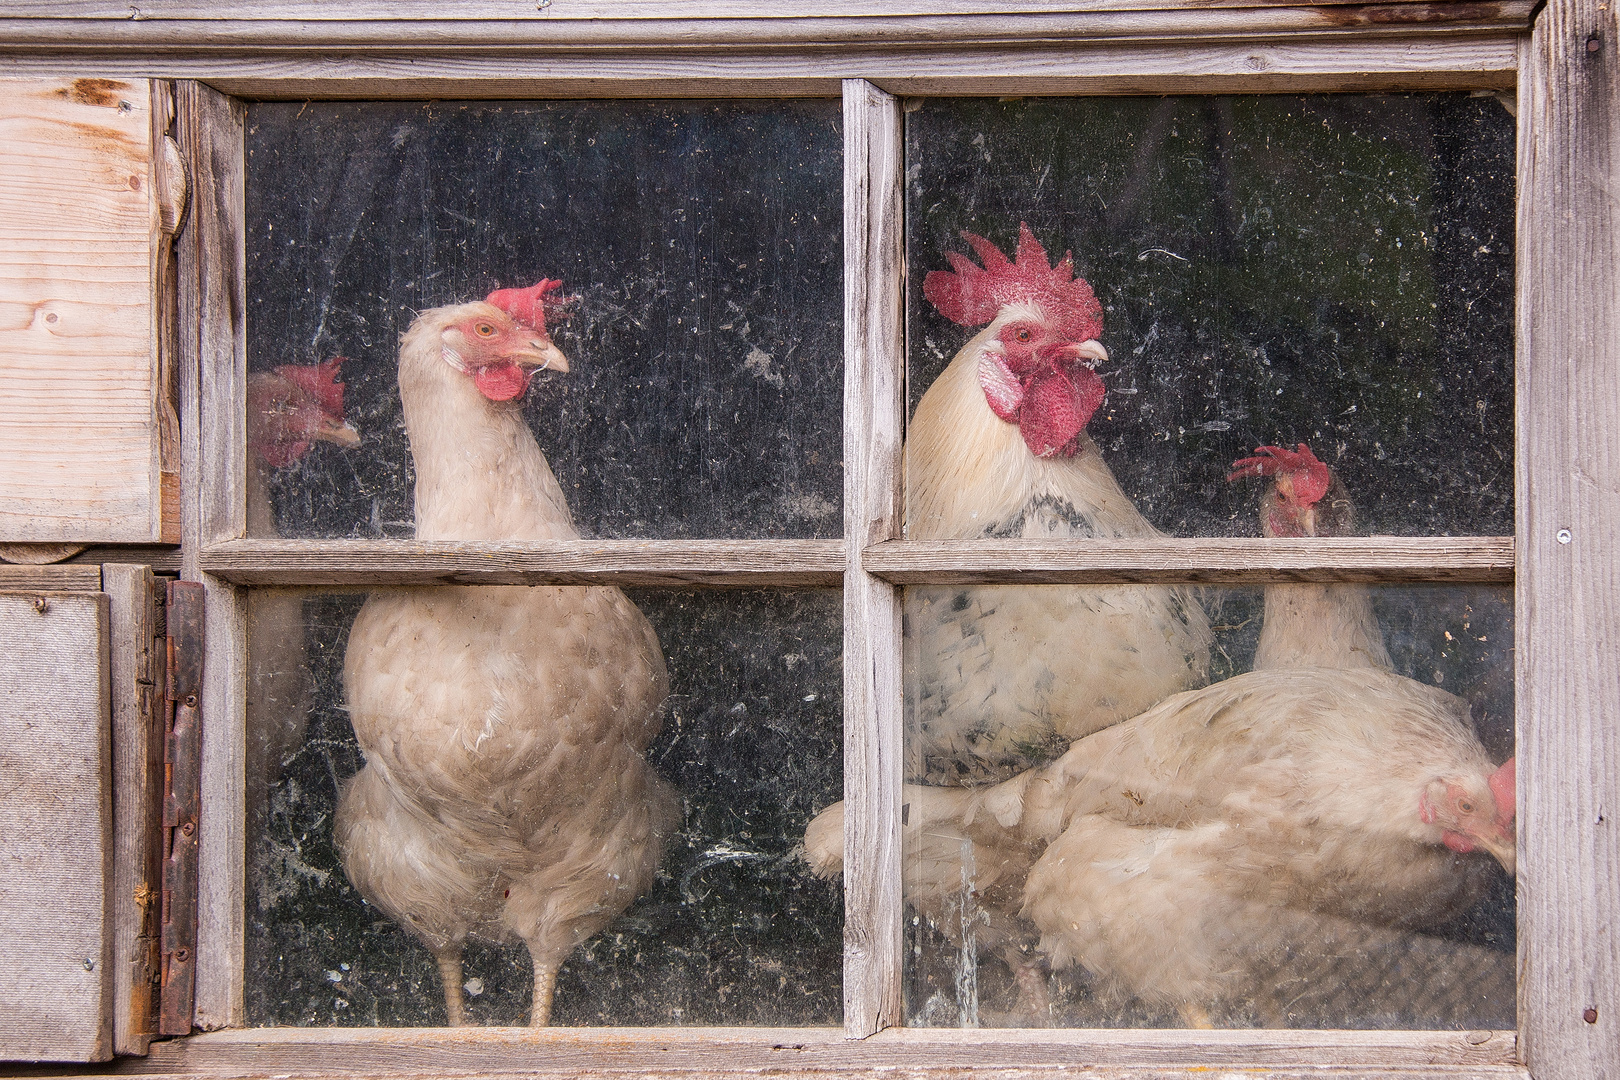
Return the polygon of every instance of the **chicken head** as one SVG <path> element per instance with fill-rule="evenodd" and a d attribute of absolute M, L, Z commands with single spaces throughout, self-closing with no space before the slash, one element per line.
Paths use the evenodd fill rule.
<path fill-rule="evenodd" d="M 1352 504 L 1327 466 L 1316 457 L 1307 444 L 1299 443 L 1294 452 L 1278 446 L 1259 446 L 1253 456 L 1234 461 L 1228 481 L 1252 477 L 1272 477 L 1273 483 L 1262 505 L 1262 532 L 1268 537 L 1342 536 L 1354 533 Z"/>
<path fill-rule="evenodd" d="M 1462 853 L 1483 849 L 1497 859 L 1510 876 L 1515 873 L 1516 851 L 1514 828 L 1515 817 L 1515 759 L 1511 758 L 1487 778 L 1474 777 L 1436 778 L 1427 785 L 1419 799 L 1418 814 L 1422 823 L 1440 830 L 1440 842 L 1449 849 Z"/>
<path fill-rule="evenodd" d="M 527 389 L 533 370 L 544 369 L 568 372 L 568 360 L 551 340 L 546 323 L 547 308 L 557 318 L 571 298 L 552 298 L 547 295 L 561 286 L 560 280 L 543 279 L 530 288 L 495 290 L 483 301 L 466 304 L 452 311 L 441 332 L 443 360 L 469 377 L 484 396 L 492 401 L 510 401 L 521 397 Z"/>
<path fill-rule="evenodd" d="M 346 422 L 343 403 L 344 385 L 338 378 L 340 365 L 347 359 L 339 356 L 317 365 L 282 365 L 271 370 L 251 373 L 247 380 L 248 445 L 257 459 L 272 468 L 285 468 L 304 456 L 314 442 L 322 441 L 344 446 L 358 446 L 360 435 Z"/>
<path fill-rule="evenodd" d="M 956 252 L 947 256 L 954 270 L 929 272 L 924 283 L 924 294 L 946 318 L 968 327 L 991 323 L 992 335 L 980 346 L 978 378 L 991 409 L 1003 421 L 1017 425 L 1031 453 L 1040 458 L 1073 457 L 1079 448 L 1078 437 L 1104 399 L 1105 388 L 1093 365 L 1108 360 L 1106 349 L 1095 339 L 1102 333 L 1101 307 L 1087 281 L 1074 277 L 1072 254 L 1067 253 L 1055 268 L 1027 225 L 1022 223 L 1015 259 L 1011 261 L 990 241 L 971 233 L 961 233 L 983 262 L 982 268 Z"/>

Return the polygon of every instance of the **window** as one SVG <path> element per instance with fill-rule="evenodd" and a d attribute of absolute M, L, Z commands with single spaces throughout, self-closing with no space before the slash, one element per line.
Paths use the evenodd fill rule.
<path fill-rule="evenodd" d="M 1563 245 L 1614 243 L 1541 225 L 1591 195 L 1575 180 L 1589 153 L 1548 122 L 1572 91 L 1550 73 L 1584 61 L 1588 11 L 1552 5 L 1527 43 L 1518 24 L 1469 23 L 1460 36 L 1370 31 L 1339 40 L 1282 37 L 1293 9 L 1199 11 L 1229 36 L 1213 42 L 1186 30 L 1163 44 L 949 44 L 837 57 L 791 48 L 762 62 L 743 52 L 700 60 L 671 50 L 650 75 L 603 74 L 575 55 L 513 61 L 450 61 L 436 96 L 483 102 L 520 84 L 524 97 L 828 94 L 843 83 L 844 478 L 842 540 L 809 517 L 801 532 L 658 525 L 652 512 L 615 523 L 608 508 L 597 527 L 612 540 L 465 547 L 347 537 L 387 536 L 403 491 L 351 503 L 333 524 L 307 514 L 309 539 L 272 539 L 248 522 L 247 377 L 259 360 L 245 238 L 252 219 L 244 133 L 261 101 L 393 97 L 403 88 L 380 58 L 359 61 L 364 77 L 349 80 L 305 59 L 269 79 L 226 64 L 210 86 L 181 85 L 182 127 L 196 185 L 193 223 L 181 244 L 190 402 L 192 523 L 186 568 L 208 583 L 210 651 L 205 688 L 205 814 L 198 1017 L 204 1027 L 239 1028 L 253 1013 L 243 994 L 248 955 L 247 685 L 255 608 L 284 589 L 320 590 L 302 613 L 343 612 L 363 588 L 418 583 L 608 583 L 639 589 L 843 587 L 844 780 L 847 820 L 842 1006 L 848 1035 L 884 1034 L 860 1047 L 815 1035 L 764 1043 L 702 1033 L 656 1035 L 675 1060 L 774 1065 L 1113 1063 L 1136 1065 L 1342 1063 L 1423 1069 L 1440 1063 L 1580 1070 L 1613 1054 L 1600 974 L 1583 982 L 1591 918 L 1561 923 L 1560 908 L 1591 912 L 1606 841 L 1600 768 L 1613 754 L 1601 723 L 1601 663 L 1558 620 L 1596 632 L 1605 616 L 1588 614 L 1580 570 L 1601 567 L 1611 516 L 1601 499 L 1576 497 L 1563 477 L 1606 438 L 1602 370 L 1525 361 L 1577 353 L 1563 343 L 1593 322 L 1578 304 L 1558 308 Z M 1292 580 L 1377 583 L 1386 607 L 1441 621 L 1454 598 L 1492 611 L 1487 636 L 1499 647 L 1507 619 L 1496 587 L 1513 580 L 1520 756 L 1521 874 L 1549 888 L 1520 896 L 1521 971 L 1520 1031 L 1333 1032 L 1309 1037 L 1254 1031 L 1117 1036 L 1097 1031 L 951 1037 L 904 1030 L 907 949 L 900 895 L 905 767 L 902 590 L 934 586 L 1255 586 Z M 1193 538 L 1135 542 L 903 538 L 901 467 L 907 360 L 919 361 L 917 278 L 938 263 L 908 259 L 908 242 L 948 245 L 954 228 L 1000 229 L 992 239 L 1008 248 L 1021 207 L 971 220 L 942 220 L 930 239 L 905 199 L 926 184 L 903 141 L 908 113 L 918 125 L 963 111 L 1092 107 L 1089 97 L 1008 105 L 985 95 L 1510 91 L 1518 72 L 1520 241 L 1517 251 L 1516 547 L 1504 538 L 1509 501 L 1478 468 L 1464 476 L 1455 505 L 1404 518 L 1412 500 L 1378 502 L 1394 536 L 1291 542 L 1242 539 L 1236 513 L 1253 499 L 1231 494 L 1225 517 L 1185 504 L 1160 522 Z M 385 1034 L 335 1042 L 296 1032 L 219 1033 L 162 1052 L 172 1061 L 212 1068 L 241 1053 L 267 1069 L 323 1046 L 321 1062 L 371 1062 L 390 1045 Z M 813 593 L 662 593 L 667 622 L 732 618 L 704 605 L 816 603 Z M 1050 33 L 1145 32 L 1144 14 L 1088 11 Z M 573 1062 L 614 1060 L 602 1037 L 572 1031 L 543 1040 Z M 1488 428 L 1505 429 L 1505 386 L 1483 399 Z M 1042 16 L 1007 17 L 1008 33 L 1033 33 Z M 1437 408 L 1438 420 L 1456 426 L 1477 409 Z M 1264 34 L 1267 43 L 1235 50 L 1221 41 Z M 366 107 L 312 103 L 316 116 Z M 1598 78 L 1589 66 L 1570 76 L 1577 89 Z M 1467 529 L 1470 498 L 1487 528 Z M 1609 346 L 1593 337 L 1584 350 L 1608 359 Z M 1563 770 L 1582 779 L 1566 789 L 1553 780 Z M 480 1062 L 503 1061 L 499 1038 Z"/>

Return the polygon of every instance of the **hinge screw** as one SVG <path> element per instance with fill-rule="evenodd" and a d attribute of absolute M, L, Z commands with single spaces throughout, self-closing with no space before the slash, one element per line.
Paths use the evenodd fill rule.
<path fill-rule="evenodd" d="M 181 833 L 186 836 L 189 837 L 193 835 L 195 831 L 195 824 L 187 820 L 180 828 Z"/>
<path fill-rule="evenodd" d="M 189 709 L 195 709 L 197 706 L 197 698 L 195 694 L 187 695 L 183 702 L 184 706 Z"/>
<path fill-rule="evenodd" d="M 46 614 L 50 608 L 50 601 L 46 598 L 42 596 L 35 598 L 32 603 L 33 610 L 40 615 Z"/>
<path fill-rule="evenodd" d="M 185 963 L 189 958 L 189 951 L 186 947 L 181 947 L 176 949 L 173 955 L 175 962 Z"/>

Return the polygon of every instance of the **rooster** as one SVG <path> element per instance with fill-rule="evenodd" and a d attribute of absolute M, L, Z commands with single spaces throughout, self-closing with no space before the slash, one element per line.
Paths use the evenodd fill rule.
<path fill-rule="evenodd" d="M 907 537 L 912 539 L 1154 537 L 1159 534 L 1121 489 L 1085 428 L 1106 394 L 1095 365 L 1109 358 L 1100 342 L 1102 309 L 1087 281 L 1075 278 L 1070 254 L 1055 267 L 1025 224 L 1012 262 L 989 240 L 964 232 L 984 266 L 954 252 L 948 256 L 953 270 L 928 273 L 923 294 L 944 316 L 965 327 L 983 326 L 924 394 L 908 428 L 905 455 Z M 959 786 L 1001 779 L 1062 752 L 1072 740 L 1132 716 L 1171 694 L 1204 682 L 1211 634 L 1205 613 L 1189 590 L 1179 587 L 1103 586 L 922 586 L 906 590 L 907 775 L 925 782 Z"/>
<path fill-rule="evenodd" d="M 334 829 L 346 874 L 361 894 L 421 940 L 438 961 L 450 1025 L 465 1023 L 460 956 L 468 938 L 524 941 L 534 969 L 531 1023 L 548 1025 L 558 968 L 576 946 L 609 924 L 650 884 L 678 811 L 673 793 L 642 756 L 659 727 L 668 684 L 662 652 L 649 622 L 616 587 L 406 587 L 372 593 L 351 627 L 343 675 L 350 717 L 366 763 L 344 789 Z M 518 406 L 535 370 L 568 371 L 568 362 L 547 333 L 546 308 L 557 282 L 544 280 L 528 290 L 497 290 L 484 301 L 443 307 L 420 314 L 401 340 L 398 383 L 416 472 L 415 513 L 418 539 L 440 541 L 569 539 L 578 537 L 561 491 Z"/>

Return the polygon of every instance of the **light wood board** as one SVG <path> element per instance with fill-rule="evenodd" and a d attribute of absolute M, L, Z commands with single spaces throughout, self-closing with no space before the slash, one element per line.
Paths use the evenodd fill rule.
<path fill-rule="evenodd" d="M 1306 1075 L 1329 1079 L 1372 1075 L 1413 1080 L 1420 1076 L 1514 1077 L 1515 1038 L 1512 1032 L 1061 1030 L 889 1029 L 864 1040 L 845 1040 L 836 1029 L 651 1028 L 530 1030 L 506 1028 L 449 1030 L 325 1029 L 267 1029 L 213 1033 L 177 1043 L 155 1045 L 150 1060 L 129 1064 L 129 1072 L 224 1075 L 373 1075 L 543 1072 L 580 1074 L 630 1070 L 694 1079 L 709 1075 L 925 1076 L 1014 1075 L 1065 1068 L 1085 1077 L 1230 1076 L 1228 1070 L 1251 1069 L 1266 1077 Z M 1322 1071 L 1287 1068 L 1302 1061 L 1321 1062 Z"/>
<path fill-rule="evenodd" d="M 1274 581 L 1442 582 L 1507 583 L 1514 579 L 1514 541 L 1512 537 L 1360 537 L 1292 539 L 1230 538 L 1167 538 L 1097 541 L 976 540 L 972 541 L 892 541 L 868 547 L 862 560 L 867 571 L 896 584 L 946 583 L 1056 584 L 1061 583 L 1155 583 L 1178 582 L 1235 584 Z"/>
<path fill-rule="evenodd" d="M 670 48 L 563 52 L 525 47 L 470 46 L 431 52 L 434 39 L 370 51 L 322 52 L 317 44 L 271 56 L 197 48 L 169 56 L 103 50 L 95 58 L 96 69 L 204 80 L 217 89 L 250 98 L 497 98 L 838 96 L 842 78 L 864 77 L 891 94 L 990 95 L 1169 93 L 1276 93 L 1513 87 L 1518 30 L 1491 33 L 1328 41 L 1282 33 L 1239 43 L 1223 40 L 1095 40 L 1029 47 L 1014 45 L 845 45 L 831 50 L 814 37 L 766 49 L 689 53 Z M 5 55 L 6 26 L 0 22 L 0 54 L 11 71 L 55 74 L 79 65 L 64 48 Z"/>
<path fill-rule="evenodd" d="M 4 593 L 0 596 L 0 745 L 0 836 L 7 840 L 0 856 L 0 1058 L 34 1061 L 95 1061 L 110 1058 L 112 1051 L 112 993 L 109 877 L 112 865 L 108 670 L 107 661 L 108 605 L 103 593 Z"/>
<path fill-rule="evenodd" d="M 77 79 L 46 81 L 4 79 L 0 81 L 0 357 L 0 541 L 71 543 L 165 540 L 155 362 L 155 268 L 160 235 L 151 151 L 151 88 L 146 80 Z"/>
<path fill-rule="evenodd" d="M 844 843 L 845 941 L 843 992 L 846 1036 L 857 1039 L 903 1022 L 900 809 L 902 758 L 901 621 L 899 590 L 861 568 L 864 548 L 900 535 L 904 374 L 901 173 L 903 165 L 901 101 L 861 79 L 844 85 L 845 398 L 844 749 L 845 829 Z"/>
<path fill-rule="evenodd" d="M 1516 503 L 1518 510 L 1517 660 L 1520 996 L 1523 1056 L 1535 1077 L 1620 1078 L 1620 653 L 1620 326 L 1620 24 L 1609 0 L 1548 0 L 1529 46 L 1520 100 Z"/>

